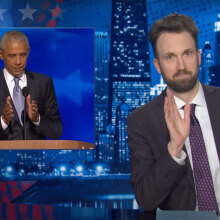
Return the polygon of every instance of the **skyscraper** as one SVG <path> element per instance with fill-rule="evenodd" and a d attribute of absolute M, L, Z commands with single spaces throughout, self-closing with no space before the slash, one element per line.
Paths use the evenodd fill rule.
<path fill-rule="evenodd" d="M 112 0 L 111 48 L 110 69 L 110 93 L 109 123 L 116 127 L 116 132 L 114 144 L 116 160 L 117 158 L 116 164 L 119 164 L 119 160 L 123 159 L 124 162 L 129 161 L 126 129 L 126 123 L 124 123 L 125 118 L 119 115 L 123 113 L 125 108 L 121 106 L 126 106 L 126 115 L 134 109 L 147 102 L 150 100 L 149 90 L 151 83 L 150 73 L 149 54 L 147 35 L 146 0 Z M 123 126 L 121 126 L 121 120 L 123 120 Z M 118 110 L 118 116 L 116 115 Z"/>
<path fill-rule="evenodd" d="M 113 165 L 115 160 L 114 155 L 114 134 L 108 133 L 110 132 L 106 132 L 104 133 L 100 133 L 98 136 L 98 155 L 99 161 L 112 166 Z"/>
<path fill-rule="evenodd" d="M 215 59 L 214 65 L 210 66 L 209 71 L 209 79 L 210 83 L 208 84 L 215 86 L 219 86 L 220 82 L 220 73 L 219 75 L 220 67 L 220 14 L 218 14 L 217 19 L 215 22 L 214 26 L 215 38 L 215 48 L 214 53 L 215 57 L 214 61 Z"/>
<path fill-rule="evenodd" d="M 161 94 L 164 89 L 165 89 L 167 85 L 165 84 L 163 79 L 161 75 L 160 82 L 161 83 L 154 85 L 156 86 L 151 87 L 150 92 L 150 96 L 152 100 L 154 98 Z"/>
<path fill-rule="evenodd" d="M 107 46 L 108 44 L 108 36 L 107 32 L 96 32 L 95 35 L 95 51 L 96 55 L 95 66 L 95 103 L 96 101 L 95 110 L 95 118 L 96 132 L 104 131 L 106 128 L 108 124 L 108 117 L 109 85 L 109 62 Z"/>
<path fill-rule="evenodd" d="M 117 166 L 119 167 L 121 163 L 122 165 L 123 163 L 123 167 L 121 167 L 120 171 L 125 171 L 129 169 L 129 150 L 127 144 L 126 125 L 126 120 L 129 113 L 129 109 L 127 105 L 119 105 L 116 112 L 116 129 L 115 140 L 117 140 L 118 147 L 118 151 L 116 155 L 115 154 L 116 163 L 118 162 Z"/>
<path fill-rule="evenodd" d="M 108 162 L 108 155 L 104 156 L 102 152 L 105 152 L 106 146 L 110 146 L 108 135 L 106 132 L 106 129 L 108 125 L 108 118 L 109 96 L 109 65 L 108 48 L 107 50 L 108 42 L 108 32 L 95 32 L 95 51 L 96 55 L 95 64 L 95 129 L 96 132 L 95 137 L 95 148 L 93 152 L 94 154 L 94 159 L 97 160 L 106 162 L 105 160 L 106 158 Z"/>
<path fill-rule="evenodd" d="M 215 30 L 214 28 L 215 34 L 215 65 L 219 65 L 220 63 L 220 15 L 219 13 L 216 21 L 215 24 Z"/>
<path fill-rule="evenodd" d="M 200 77 L 200 81 L 207 85 L 209 85 L 211 81 L 210 71 L 210 67 L 214 65 L 214 52 L 211 47 L 210 43 L 207 41 L 205 44 L 204 48 L 202 49 L 201 66 Z"/>

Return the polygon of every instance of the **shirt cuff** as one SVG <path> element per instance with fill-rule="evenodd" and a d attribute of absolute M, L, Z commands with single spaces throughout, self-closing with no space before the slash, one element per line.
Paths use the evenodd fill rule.
<path fill-rule="evenodd" d="M 39 121 L 37 122 L 32 122 L 35 126 L 39 126 L 40 122 L 40 114 L 39 116 Z"/>
<path fill-rule="evenodd" d="M 185 152 L 182 150 L 179 158 L 175 157 L 172 156 L 173 159 L 180 165 L 185 165 L 185 160 L 187 156 Z"/>
<path fill-rule="evenodd" d="M 8 128 L 8 126 L 3 120 L 1 115 L 1 124 L 4 131 Z"/>

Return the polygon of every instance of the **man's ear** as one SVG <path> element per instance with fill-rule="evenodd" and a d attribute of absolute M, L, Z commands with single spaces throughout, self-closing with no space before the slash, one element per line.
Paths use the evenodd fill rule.
<path fill-rule="evenodd" d="M 0 49 L 0 59 L 3 60 L 3 51 L 4 50 Z"/>
<path fill-rule="evenodd" d="M 200 67 L 201 61 L 201 53 L 199 49 L 197 53 L 199 65 Z"/>
<path fill-rule="evenodd" d="M 30 48 L 29 46 L 28 51 L 27 57 L 28 57 L 30 52 Z"/>
<path fill-rule="evenodd" d="M 155 67 L 159 74 L 161 74 L 161 71 L 159 61 L 157 58 L 154 58 L 153 62 Z"/>

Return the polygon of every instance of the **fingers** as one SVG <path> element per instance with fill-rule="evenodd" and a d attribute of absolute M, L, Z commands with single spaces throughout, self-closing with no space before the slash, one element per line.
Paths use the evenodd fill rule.
<path fill-rule="evenodd" d="M 11 98 L 9 95 L 6 99 L 6 104 L 12 104 L 10 102 Z"/>
<path fill-rule="evenodd" d="M 37 101 L 32 101 L 31 105 L 33 113 L 35 114 L 38 113 L 38 108 L 36 102 Z"/>
<path fill-rule="evenodd" d="M 39 117 L 38 108 L 36 102 L 37 101 L 33 101 L 31 102 L 32 112 L 32 119 L 30 119 L 34 122 L 38 122 L 39 121 Z"/>
<path fill-rule="evenodd" d="M 2 118 L 5 123 L 8 124 L 14 116 L 13 109 L 11 103 L 11 99 L 9 95 L 6 99 L 6 102 L 3 109 L 3 116 Z"/>
<path fill-rule="evenodd" d="M 177 107 L 172 91 L 167 91 L 167 96 L 165 99 L 164 108 L 165 118 L 168 130 L 169 130 L 170 137 L 170 141 L 168 145 L 168 150 L 170 154 L 176 157 L 179 157 L 181 151 L 185 141 L 189 134 L 190 126 L 190 104 L 186 104 L 184 110 L 184 116 L 183 120 L 182 118 Z"/>
<path fill-rule="evenodd" d="M 31 98 L 30 93 L 26 98 L 26 104 L 29 105 L 31 104 Z"/>
<path fill-rule="evenodd" d="M 165 98 L 164 109 L 165 117 L 166 123 L 167 121 L 168 128 L 170 128 L 177 118 L 181 117 L 178 110 L 175 102 L 173 93 L 171 91 L 167 91 L 167 96 Z"/>
<path fill-rule="evenodd" d="M 170 113 L 175 117 L 173 118 L 181 118 L 178 108 L 177 108 L 173 93 L 172 91 L 168 91 L 168 105 L 170 109 Z"/>
<path fill-rule="evenodd" d="M 31 121 L 35 122 L 39 121 L 39 116 L 38 107 L 36 101 L 33 100 L 31 101 L 30 93 L 27 97 L 26 101 L 26 105 L 27 105 L 26 109 L 28 116 Z"/>
<path fill-rule="evenodd" d="M 184 119 L 186 122 L 186 123 L 190 124 L 190 107 L 191 109 L 190 104 L 187 103 L 184 108 Z"/>
<path fill-rule="evenodd" d="M 170 112 L 168 97 L 165 97 L 164 108 L 165 119 L 168 124 L 170 120 L 171 119 L 170 116 L 171 116 Z"/>

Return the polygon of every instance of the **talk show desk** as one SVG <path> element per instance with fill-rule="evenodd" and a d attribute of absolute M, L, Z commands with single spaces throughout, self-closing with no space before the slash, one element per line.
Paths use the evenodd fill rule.
<path fill-rule="evenodd" d="M 86 220 L 135 220 L 219 220 L 215 213 L 211 212 L 183 211 L 168 211 L 146 212 L 142 212 L 139 210 L 112 209 L 102 208 L 92 208 L 57 206 L 45 205 L 23 204 L 1 203 L 0 206 L 0 219 L 13 220 L 19 219 L 32 220 Z"/>

